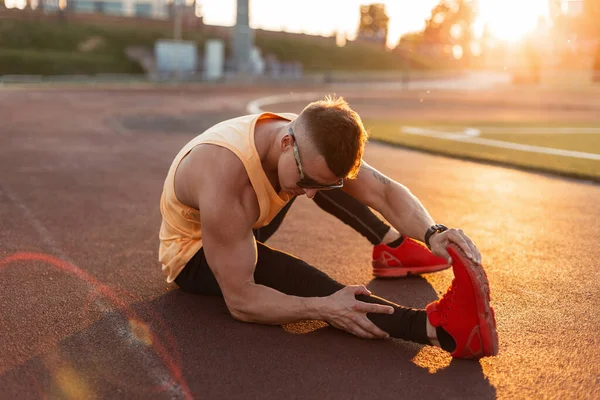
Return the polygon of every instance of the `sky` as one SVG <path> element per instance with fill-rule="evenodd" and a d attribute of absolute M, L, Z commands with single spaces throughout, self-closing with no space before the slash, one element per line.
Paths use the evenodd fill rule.
<path fill-rule="evenodd" d="M 403 32 L 420 30 L 424 25 L 424 21 L 438 0 L 420 0 L 416 1 L 392 0 L 363 1 L 359 0 L 304 0 L 300 1 L 262 0 L 250 0 L 250 19 L 251 27 L 272 30 L 282 30 L 321 35 L 330 35 L 335 31 L 346 32 L 349 38 L 354 38 L 360 15 L 360 5 L 377 2 L 384 3 L 390 19 L 389 36 L 397 40 Z M 235 21 L 235 10 L 236 0 L 198 0 L 205 23 L 213 25 L 233 25 Z"/>
<path fill-rule="evenodd" d="M 250 23 L 252 28 L 287 31 L 321 35 L 331 35 L 335 31 L 346 32 L 348 38 L 353 39 L 359 22 L 361 4 L 384 3 L 390 20 L 387 46 L 394 47 L 402 34 L 423 29 L 425 21 L 439 0 L 304 0 L 300 1 L 266 0 L 250 0 Z M 476 25 L 480 31 L 486 23 L 497 37 L 508 40 L 516 40 L 535 27 L 539 16 L 548 16 L 548 0 L 480 0 L 480 19 Z M 236 0 L 197 0 L 202 15 L 206 24 L 231 26 L 235 24 L 235 14 Z"/>

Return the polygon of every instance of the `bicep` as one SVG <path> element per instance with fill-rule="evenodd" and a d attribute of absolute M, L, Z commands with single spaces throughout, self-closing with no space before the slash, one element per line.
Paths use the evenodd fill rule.
<path fill-rule="evenodd" d="M 247 211 L 242 202 L 243 197 L 230 188 L 224 188 L 220 185 L 212 185 L 199 196 L 203 246 L 204 251 L 207 262 L 220 287 L 226 302 L 230 310 L 235 309 L 243 294 L 245 287 L 249 284 L 254 283 L 254 274 L 257 258 L 256 242 L 252 233 L 253 218 Z"/>

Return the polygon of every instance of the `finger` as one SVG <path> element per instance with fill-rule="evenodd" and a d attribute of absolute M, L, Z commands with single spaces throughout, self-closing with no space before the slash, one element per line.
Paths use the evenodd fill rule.
<path fill-rule="evenodd" d="M 387 305 L 375 304 L 368 303 L 357 301 L 357 303 L 352 307 L 354 311 L 357 311 L 365 313 L 393 314 L 395 310 L 392 306 Z"/>
<path fill-rule="evenodd" d="M 481 262 L 481 255 L 477 247 L 474 243 L 470 238 L 463 234 L 463 236 L 465 240 L 469 246 L 472 256 L 471 260 L 472 259 L 475 262 L 480 264 Z"/>
<path fill-rule="evenodd" d="M 477 249 L 474 243 L 468 238 L 467 237 L 466 241 L 468 245 L 472 256 L 471 259 L 475 262 L 479 262 L 478 253 Z"/>
<path fill-rule="evenodd" d="M 371 292 L 363 285 L 356 285 L 358 286 L 353 286 L 354 288 L 354 294 L 357 295 L 371 295 Z"/>
<path fill-rule="evenodd" d="M 348 328 L 347 331 L 355 335 L 356 336 L 366 339 L 372 339 L 377 338 L 371 333 L 365 329 L 361 326 L 357 324 L 354 324 Z"/>
<path fill-rule="evenodd" d="M 461 230 L 457 230 L 452 236 L 450 236 L 452 242 L 453 242 L 458 245 L 468 258 L 471 259 L 473 258 L 473 254 L 471 253 L 471 249 L 469 245 L 461 233 L 462 232 Z"/>
<path fill-rule="evenodd" d="M 473 244 L 475 257 L 477 263 L 481 264 L 482 262 L 482 257 L 480 252 L 478 248 L 474 245 Z"/>
<path fill-rule="evenodd" d="M 482 262 L 482 256 L 480 251 L 476 245 L 474 244 L 473 244 L 475 255 L 477 261 L 480 265 Z"/>
<path fill-rule="evenodd" d="M 444 232 L 433 235 L 434 240 L 430 241 L 431 245 L 431 249 L 434 254 L 445 259 L 448 264 L 452 265 L 452 259 L 450 255 L 446 249 L 450 241 L 448 234 L 451 232 L 449 231 Z"/>
<path fill-rule="evenodd" d="M 478 262 L 479 262 L 479 251 L 478 251 L 476 246 L 472 240 L 461 230 L 460 231 L 460 232 L 463 237 L 463 238 L 468 245 L 472 256 L 472 260 Z"/>
<path fill-rule="evenodd" d="M 443 245 L 437 246 L 431 250 L 434 250 L 434 254 L 447 260 L 448 264 L 452 264 L 452 259 L 446 249 L 446 246 Z"/>
<path fill-rule="evenodd" d="M 389 334 L 381 329 L 365 316 L 363 316 L 359 318 L 357 322 L 359 323 L 361 328 L 367 331 L 376 338 L 385 338 L 389 337 Z"/>

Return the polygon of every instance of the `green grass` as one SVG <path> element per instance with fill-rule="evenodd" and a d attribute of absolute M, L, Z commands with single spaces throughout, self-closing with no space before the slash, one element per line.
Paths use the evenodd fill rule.
<path fill-rule="evenodd" d="M 119 57 L 109 54 L 87 53 L 79 53 L 52 51 L 0 49 L 0 75 L 11 74 L 52 75 L 69 74 L 73 75 L 86 74 L 113 73 L 124 73 L 139 74 L 143 72 L 142 68 L 136 63 L 130 61 L 125 58 Z"/>
<path fill-rule="evenodd" d="M 80 43 L 92 37 L 102 37 L 103 44 L 92 52 L 116 55 L 122 55 L 126 46 L 133 44 L 152 46 L 155 40 L 168 36 L 170 32 L 135 26 L 118 26 L 110 25 L 104 26 L 73 23 L 63 23 L 43 21 L 38 22 L 26 21 L 0 20 L 0 48 L 21 50 L 26 49 L 32 49 L 65 52 L 77 52 Z"/>
<path fill-rule="evenodd" d="M 41 22 L 0 20 L 0 75 L 9 74 L 56 75 L 60 74 L 139 73 L 143 72 L 140 66 L 129 61 L 124 54 L 125 47 L 134 44 L 151 47 L 155 40 L 163 36 L 160 32 L 128 27 L 103 27 L 91 25 L 63 24 L 56 22 Z M 96 47 L 87 51 L 80 51 L 79 45 L 93 38 L 101 39 Z"/>
<path fill-rule="evenodd" d="M 263 54 L 273 53 L 282 61 L 298 61 L 302 63 L 305 70 L 312 71 L 328 71 L 332 70 L 345 71 L 361 71 L 368 70 L 381 71 L 402 70 L 406 68 L 405 61 L 400 54 L 384 50 L 378 47 L 362 43 L 349 42 L 345 47 L 338 47 L 333 40 L 314 37 L 308 37 L 293 41 L 287 38 L 276 38 L 265 35 L 261 35 L 259 31 L 256 36 L 256 45 L 262 49 Z M 425 58 L 416 55 L 411 57 L 409 64 L 410 68 L 423 69 L 433 69 L 439 66 Z"/>
<path fill-rule="evenodd" d="M 64 61 L 71 52 L 74 60 L 78 60 L 77 73 L 97 73 L 100 68 L 94 67 L 92 63 L 84 60 L 91 60 L 94 55 L 103 60 L 98 66 L 106 65 L 107 59 L 112 58 L 109 69 L 99 72 L 122 73 L 131 73 L 136 71 L 127 60 L 123 50 L 129 46 L 141 46 L 152 49 L 156 40 L 172 37 L 172 29 L 163 29 L 137 24 L 133 18 L 130 25 L 108 25 L 84 24 L 70 19 L 68 23 L 60 23 L 56 21 L 30 21 L 0 20 L 0 69 L 0 74 L 69 74 L 73 73 Z M 333 39 L 310 36 L 278 35 L 257 30 L 255 34 L 257 46 L 262 49 L 263 55 L 274 54 L 280 61 L 299 61 L 306 71 L 397 71 L 406 68 L 404 60 L 400 55 L 371 45 L 350 42 L 346 47 L 337 47 Z M 417 55 L 409 55 L 408 67 L 419 69 L 439 69 L 439 64 Z M 201 51 L 206 40 L 215 37 L 197 32 L 185 32 L 182 39 L 195 41 Z M 80 51 L 80 45 L 93 38 L 100 39 L 100 43 L 90 51 Z M 16 52 L 21 50 L 24 60 L 15 62 L 19 56 Z M 229 50 L 229 37 L 221 37 Z M 38 57 L 34 56 L 36 52 L 45 53 Z M 57 65 L 62 65 L 66 68 L 62 70 Z"/>
<path fill-rule="evenodd" d="M 507 149 L 479 144 L 408 134 L 401 131 L 401 126 L 412 126 L 448 132 L 460 132 L 465 128 L 469 127 L 481 129 L 481 138 L 545 147 L 590 153 L 600 154 L 600 134 L 542 134 L 510 133 L 525 125 L 504 125 L 500 123 L 454 123 L 429 125 L 422 122 L 404 121 L 366 120 L 365 125 L 370 132 L 371 139 L 383 141 L 407 147 L 440 154 L 475 160 L 480 160 L 534 170 L 548 172 L 585 179 L 600 181 L 600 160 L 585 159 Z M 553 128 L 570 126 L 564 125 L 537 123 L 532 122 L 526 126 Z M 505 126 L 499 133 L 486 133 L 486 127 Z M 600 129 L 600 124 L 577 127 L 591 127 Z"/>

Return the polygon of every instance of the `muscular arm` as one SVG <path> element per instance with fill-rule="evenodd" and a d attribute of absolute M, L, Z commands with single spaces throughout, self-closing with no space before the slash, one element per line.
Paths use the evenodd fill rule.
<path fill-rule="evenodd" d="M 181 163 L 175 176 L 175 192 L 179 200 L 200 210 L 203 238 L 203 247 L 208 263 L 218 282 L 231 315 L 240 321 L 268 324 L 282 324 L 308 319 L 322 319 L 339 328 L 364 338 L 381 338 L 389 336 L 366 317 L 367 313 L 393 313 L 394 309 L 388 305 L 375 304 L 358 301 L 355 296 L 371 294 L 364 286 L 348 286 L 329 296 L 308 298 L 286 295 L 274 289 L 255 283 L 254 276 L 257 260 L 256 242 L 252 233 L 252 225 L 259 215 L 257 199 L 241 161 L 228 150 L 214 146 L 203 145 L 196 147 Z"/>
<path fill-rule="evenodd" d="M 424 242 L 424 236 L 428 228 L 435 223 L 419 200 L 404 186 L 390 179 L 363 161 L 358 175 L 355 180 L 344 181 L 344 190 L 360 201 L 381 213 L 400 233 Z M 461 229 L 450 229 L 444 232 L 433 235 L 430 239 L 432 253 L 447 259 L 450 264 L 452 260 L 446 248 L 451 242 L 458 244 L 468 257 L 477 262 L 481 263 L 481 254 L 470 238 Z"/>
<path fill-rule="evenodd" d="M 241 161 L 226 149 L 216 148 L 197 162 L 202 163 L 211 163 L 213 169 L 211 173 L 201 177 L 197 196 L 201 219 L 204 252 L 210 267 L 218 282 L 231 315 L 240 321 L 268 324 L 280 324 L 309 319 L 321 319 L 320 306 L 322 298 L 304 298 L 286 295 L 278 291 L 254 282 L 254 275 L 257 259 L 256 243 L 252 231 L 252 226 L 258 215 L 256 199 L 246 175 Z M 214 168 L 216 165 L 227 165 L 227 168 Z"/>
<path fill-rule="evenodd" d="M 397 182 L 387 177 L 363 161 L 357 179 L 345 181 L 343 190 L 365 204 L 378 211 L 401 233 L 407 236 L 423 241 L 425 232 L 434 222 L 429 214 L 417 197 L 412 194 L 409 189 Z"/>

